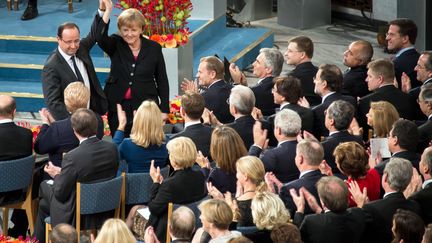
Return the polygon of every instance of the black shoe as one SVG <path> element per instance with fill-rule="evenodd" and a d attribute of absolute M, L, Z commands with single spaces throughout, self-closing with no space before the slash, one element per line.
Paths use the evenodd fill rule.
<path fill-rule="evenodd" d="M 28 5 L 23 14 L 21 17 L 21 20 L 29 20 L 34 18 L 38 16 L 38 11 L 36 6 Z"/>

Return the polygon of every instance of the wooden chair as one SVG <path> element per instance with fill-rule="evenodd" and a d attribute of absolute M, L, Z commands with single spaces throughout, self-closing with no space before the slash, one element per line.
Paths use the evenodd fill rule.
<path fill-rule="evenodd" d="M 8 229 L 9 209 L 21 209 L 25 210 L 29 224 L 31 234 L 35 233 L 34 232 L 34 228 L 35 218 L 37 207 L 37 200 L 32 200 L 32 186 L 33 172 L 35 160 L 35 156 L 33 155 L 27 157 L 19 159 L 6 161 L 0 161 L 0 192 L 6 192 L 18 190 L 26 190 L 26 193 L 24 201 L 12 202 L 9 204 L 0 205 L 3 209 L 3 234 L 7 236 Z"/>
<path fill-rule="evenodd" d="M 115 210 L 114 218 L 119 218 L 120 216 L 121 199 L 124 193 L 125 176 L 123 172 L 121 176 L 106 181 L 86 184 L 77 182 L 76 185 L 76 223 L 75 227 L 78 235 L 78 239 L 80 239 L 81 223 L 81 215 L 88 215 Z M 49 233 L 52 229 L 50 219 L 49 217 L 45 219 L 46 227 L 46 239 L 48 239 Z"/>

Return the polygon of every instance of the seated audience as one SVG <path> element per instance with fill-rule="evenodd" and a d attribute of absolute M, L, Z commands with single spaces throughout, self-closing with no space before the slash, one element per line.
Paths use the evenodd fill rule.
<path fill-rule="evenodd" d="M 194 243 L 198 243 L 203 235 L 204 231 L 209 234 L 211 238 L 210 243 L 225 243 L 229 240 L 237 237 L 241 235 L 241 233 L 237 231 L 230 231 L 229 226 L 233 219 L 233 215 L 232 211 L 230 207 L 224 200 L 214 199 L 208 199 L 210 200 L 203 201 L 198 207 L 201 213 L 200 217 L 203 227 L 198 229 L 192 241 Z"/>
<path fill-rule="evenodd" d="M 131 131 L 130 138 L 125 138 L 124 131 L 127 123 L 126 114 L 122 109 L 120 105 L 117 106 L 118 127 L 113 138 L 113 142 L 117 144 L 121 159 L 125 160 L 128 165 L 128 173 L 148 173 L 150 168 L 150 163 L 153 159 L 156 167 L 163 167 L 167 164 L 168 154 L 165 142 L 164 143 L 165 137 L 163 130 L 163 122 L 161 112 L 157 104 L 153 101 L 144 101 L 139 107 L 134 116 Z"/>
<path fill-rule="evenodd" d="M 366 115 L 367 119 L 367 123 L 373 130 L 373 137 L 382 138 L 387 138 L 391 129 L 392 125 L 399 119 L 399 115 L 395 107 L 390 103 L 386 101 L 379 101 L 377 102 L 371 102 L 369 111 Z"/>
<path fill-rule="evenodd" d="M 427 85 L 422 88 L 417 100 L 421 110 L 428 118 L 428 119 L 425 123 L 418 127 L 420 138 L 418 147 L 418 151 L 422 152 L 425 148 L 429 146 L 429 144 L 432 140 L 432 85 Z"/>
<path fill-rule="evenodd" d="M 342 94 L 352 96 L 356 99 L 358 97 L 362 97 L 370 93 L 368 89 L 366 81 L 367 73 L 367 65 L 371 60 L 373 56 L 373 48 L 370 42 L 363 40 L 358 40 L 351 43 L 348 48 L 344 53 L 343 60 L 343 64 L 349 68 L 343 74 Z"/>
<path fill-rule="evenodd" d="M 365 204 L 367 198 L 366 191 L 361 192 L 355 182 L 350 183 L 350 191 L 352 196 L 358 207 L 362 207 L 368 218 L 365 234 L 364 234 L 366 238 L 364 242 L 391 242 L 392 236 L 391 227 L 394 213 L 400 208 L 411 211 L 421 216 L 421 209 L 418 203 L 410 199 L 406 199 L 403 193 L 406 188 L 410 184 L 413 173 L 413 169 L 411 163 L 405 159 L 399 158 L 391 158 L 385 167 L 383 176 L 381 182 L 385 193 L 383 199 L 370 202 Z"/>
<path fill-rule="evenodd" d="M 392 232 L 394 237 L 392 242 L 397 243 L 395 242 L 412 243 L 421 243 L 422 241 L 423 235 L 425 231 L 424 224 L 421 218 L 416 214 L 410 211 L 398 209 L 394 215 L 393 218 Z"/>
<path fill-rule="evenodd" d="M 297 205 L 297 211 L 295 216 L 301 224 L 300 230 L 303 241 L 306 243 L 317 242 L 315 243 L 323 242 L 323 238 L 327 242 L 337 243 L 356 242 L 364 242 L 362 238 L 364 234 L 365 224 L 365 216 L 362 210 L 358 208 L 348 208 L 348 188 L 345 182 L 338 177 L 331 176 L 321 178 L 316 185 L 320 201 L 324 212 L 306 216 L 302 221 L 305 202 L 305 189 L 300 189 L 299 194 L 292 188 L 292 194 Z M 315 198 L 313 204 L 318 205 Z M 311 204 L 310 200 L 307 200 L 308 204 Z"/>
<path fill-rule="evenodd" d="M 259 231 L 253 233 L 249 233 L 243 234 L 254 242 L 271 242 L 270 234 L 273 229 L 276 225 L 290 222 L 290 215 L 284 204 L 278 195 L 270 192 L 263 192 L 257 193 L 252 201 L 251 208 L 252 212 L 253 220 Z"/>
<path fill-rule="evenodd" d="M 253 155 L 258 157 L 262 160 L 266 172 L 271 172 L 283 183 L 287 183 L 296 179 L 297 179 L 300 173 L 297 168 L 295 162 L 295 158 L 297 142 L 297 136 L 300 132 L 301 124 L 301 120 L 299 116 L 295 111 L 288 109 L 284 109 L 276 114 L 274 122 L 275 126 L 274 131 L 274 135 L 278 142 L 278 146 L 264 151 L 263 150 L 267 137 L 267 133 L 262 130 L 258 121 L 254 128 L 254 143 L 249 150 L 249 155 Z"/>
<path fill-rule="evenodd" d="M 59 224 L 55 227 L 54 227 L 49 236 L 49 242 L 52 243 L 78 243 L 77 234 L 76 229 L 72 226 L 71 225 L 62 223 L 63 224 Z"/>
<path fill-rule="evenodd" d="M 171 238 L 172 238 L 172 242 L 183 242 L 181 241 L 189 242 L 192 240 L 193 234 L 195 230 L 195 216 L 192 210 L 184 206 L 182 206 L 173 211 L 173 212 L 168 230 L 169 230 Z"/>
<path fill-rule="evenodd" d="M 171 138 L 183 137 L 187 137 L 191 139 L 195 144 L 197 148 L 197 151 L 201 151 L 204 157 L 208 157 L 210 161 L 212 160 L 210 154 L 210 146 L 211 136 L 213 129 L 209 126 L 207 126 L 201 123 L 200 119 L 203 113 L 205 107 L 205 103 L 204 98 L 200 95 L 191 91 L 186 91 L 184 95 L 182 95 L 181 100 L 181 104 L 180 113 L 183 118 L 185 122 L 184 129 L 183 131 L 173 135 Z"/>
<path fill-rule="evenodd" d="M 368 161 L 368 155 L 365 149 L 359 144 L 355 142 L 345 142 L 340 144 L 335 148 L 334 153 L 335 159 L 337 166 L 342 173 L 347 177 L 346 183 L 349 185 L 352 181 L 356 181 L 358 185 L 360 190 L 362 191 L 366 188 L 369 201 L 379 200 L 380 196 L 380 176 L 378 172 L 373 168 L 369 168 Z M 351 194 L 348 195 L 349 203 L 349 207 L 353 207 L 357 206 L 355 201 L 351 198 Z"/>
<path fill-rule="evenodd" d="M 105 221 L 97 237 L 94 242 L 95 243 L 135 243 L 136 241 L 132 233 L 124 222 L 120 219 L 116 219 L 112 218 Z"/>
<path fill-rule="evenodd" d="M 270 237 L 273 243 L 288 243 L 286 242 L 295 243 L 304 243 L 301 239 L 300 231 L 299 230 L 294 224 L 290 223 L 281 223 L 283 224 L 278 224 L 273 227 L 273 229 L 270 234 Z"/>
<path fill-rule="evenodd" d="M 222 193 L 229 192 L 235 195 L 236 191 L 236 160 L 245 155 L 248 154 L 240 137 L 234 129 L 233 129 L 224 125 L 215 128 L 212 134 L 210 148 L 210 152 L 213 159 L 216 163 L 216 167 L 211 169 L 207 159 L 203 158 L 202 156 L 198 156 L 197 162 L 202 167 L 202 171 L 209 182 Z"/>
<path fill-rule="evenodd" d="M 195 162 L 197 155 L 196 147 L 191 139 L 184 137 L 180 137 L 169 141 L 167 147 L 169 154 L 170 163 L 174 171 L 168 178 L 164 179 L 160 173 L 160 168 L 154 166 L 153 160 L 150 169 L 150 175 L 153 181 L 151 189 L 150 201 L 148 207 L 151 214 L 146 227 L 152 226 L 155 230 L 158 239 L 162 242 L 166 241 L 167 212 L 169 203 L 184 204 L 197 201 L 205 197 L 206 192 L 205 187 L 205 179 L 201 172 L 192 170 L 192 167 Z M 127 221 L 128 226 L 132 226 L 134 217 L 140 217 L 136 214 L 136 210 L 143 206 L 134 206 L 129 214 Z M 141 228 L 137 229 L 138 224 L 134 226 L 135 233 L 138 233 L 141 239 L 145 235 Z"/>

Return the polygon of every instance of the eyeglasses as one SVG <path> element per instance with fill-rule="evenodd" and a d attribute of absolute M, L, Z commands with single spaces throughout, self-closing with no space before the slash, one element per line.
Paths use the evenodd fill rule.
<path fill-rule="evenodd" d="M 65 44 L 69 45 L 76 44 L 74 45 L 79 45 L 80 41 L 80 39 L 74 40 L 64 41 L 66 40 L 61 39 Z"/>
<path fill-rule="evenodd" d="M 420 66 L 418 63 L 415 67 L 418 69 L 426 69 L 426 67 L 424 66 Z"/>

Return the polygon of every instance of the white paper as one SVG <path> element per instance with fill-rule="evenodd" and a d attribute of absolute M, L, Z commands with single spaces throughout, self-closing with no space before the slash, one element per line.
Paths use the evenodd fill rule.
<path fill-rule="evenodd" d="M 148 207 L 143 207 L 145 208 L 141 208 L 137 210 L 138 213 L 146 219 L 148 220 L 150 216 L 150 212 Z"/>
<path fill-rule="evenodd" d="M 377 156 L 378 151 L 380 153 L 382 158 L 387 158 L 391 157 L 391 154 L 388 147 L 388 139 L 386 138 L 374 138 L 370 139 L 371 156 L 374 160 Z"/>

